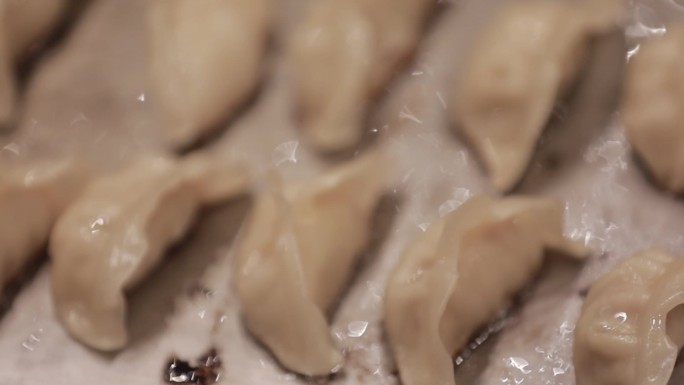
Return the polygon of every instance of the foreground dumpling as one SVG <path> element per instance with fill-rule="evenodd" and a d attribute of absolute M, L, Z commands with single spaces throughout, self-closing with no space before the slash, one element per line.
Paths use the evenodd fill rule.
<path fill-rule="evenodd" d="M 684 307 L 680 306 L 684 304 L 684 259 L 673 256 L 662 250 L 651 249 L 640 252 L 625 260 L 595 283 L 589 291 L 575 330 L 574 361 L 577 385 L 666 385 L 670 379 L 679 351 L 684 345 Z"/>
<path fill-rule="evenodd" d="M 255 89 L 261 77 L 263 57 L 267 42 L 273 5 L 271 0 L 153 0 L 150 7 L 150 37 L 151 43 L 150 73 L 157 101 L 169 130 L 168 139 L 173 146 L 183 146 L 191 143 L 212 129 L 241 105 Z"/>
<path fill-rule="evenodd" d="M 320 151 L 329 152 L 344 150 L 356 145 L 360 140 L 369 105 L 404 62 L 415 50 L 424 22 L 432 8 L 437 4 L 437 0 L 323 0 L 315 2 L 297 30 L 291 48 L 292 66 L 298 115 L 305 138 Z"/>
<path fill-rule="evenodd" d="M 19 273 L 23 268 L 35 258 L 37 254 L 45 245 L 56 218 L 83 188 L 89 176 L 89 172 L 72 160 L 66 160 L 49 163 L 38 164 L 0 169 L 0 290 Z"/>
<path fill-rule="evenodd" d="M 127 343 L 126 318 L 126 292 L 146 277 L 160 262 L 167 248 L 181 239 L 189 229 L 200 205 L 229 197 L 244 189 L 244 175 L 236 168 L 217 168 L 210 158 L 196 157 L 180 160 L 159 156 L 150 156 L 141 159 L 115 174 L 103 176 L 92 182 L 78 199 L 59 217 L 51 236 L 49 251 L 53 262 L 53 288 L 57 312 L 64 326 L 77 339 L 88 346 L 102 350 L 113 350 L 121 348 Z M 220 177 L 214 184 L 212 178 Z"/>
<path fill-rule="evenodd" d="M 53 29 L 59 21 L 67 4 L 67 0 L 0 0 L 0 126 L 9 122 L 13 117 L 16 101 L 15 68 L 16 62 L 34 42 L 43 37 Z"/>
<path fill-rule="evenodd" d="M 342 357 L 331 337 L 325 314 L 337 299 L 348 279 L 356 262 L 370 239 L 372 219 L 377 204 L 385 189 L 387 177 L 384 161 L 375 155 L 359 159 L 333 170 L 309 183 L 285 186 L 281 189 L 266 189 L 257 197 L 251 217 L 246 227 L 234 261 L 234 280 L 247 328 L 289 369 L 305 375 L 327 375 L 342 366 Z"/>
<path fill-rule="evenodd" d="M 591 36 L 614 29 L 620 13 L 620 0 L 589 0 L 575 4 L 551 1 L 525 0 L 508 3 L 493 19 L 477 44 L 453 99 L 452 113 L 461 133 L 484 163 L 494 187 L 501 191 L 508 191 L 520 180 L 528 165 L 539 137 L 551 114 L 556 101 L 571 85 L 583 64 Z"/>
<path fill-rule="evenodd" d="M 465 346 L 474 333 L 508 306 L 513 296 L 531 280 L 541 267 L 545 249 L 559 250 L 577 258 L 584 255 L 584 247 L 563 238 L 563 204 L 542 198 L 513 197 L 496 200 L 482 195 L 471 199 L 454 211 L 441 218 L 407 248 L 389 279 L 385 294 L 385 322 L 388 338 L 403 385 L 455 385 L 453 361 L 452 357 Z"/>
<path fill-rule="evenodd" d="M 640 45 L 639 51 L 628 63 L 623 106 L 623 118 L 628 137 L 639 156 L 642 158 L 658 184 L 673 192 L 684 192 L 684 103 L 684 24 L 669 26 L 666 34 L 644 42 Z"/>

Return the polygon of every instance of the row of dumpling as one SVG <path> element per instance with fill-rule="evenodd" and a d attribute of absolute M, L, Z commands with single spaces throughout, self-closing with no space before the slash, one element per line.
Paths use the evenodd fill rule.
<path fill-rule="evenodd" d="M 582 260 L 589 254 L 584 246 L 563 236 L 564 205 L 552 199 L 515 196 L 497 199 L 478 195 L 433 223 L 406 246 L 387 282 L 383 302 L 385 331 L 403 385 L 455 384 L 453 357 L 466 346 L 474 334 L 509 306 L 517 293 L 529 284 L 540 270 L 545 251 L 552 250 L 568 257 Z M 357 259 L 369 240 L 373 209 L 387 188 L 387 165 L 380 154 L 375 153 L 353 161 L 310 183 L 286 186 L 259 192 L 253 210 L 236 249 L 232 267 L 233 279 L 247 328 L 287 369 L 309 376 L 326 375 L 343 369 L 345 361 L 329 331 L 327 322 L 332 307 L 348 281 Z M 684 260 L 653 248 L 628 258 L 591 286 L 576 328 L 574 359 L 578 385 L 614 384 L 619 385 L 666 384 L 672 373 L 679 350 L 684 346 L 684 272 Z"/>
<path fill-rule="evenodd" d="M 595 6 L 571 8 L 560 4 L 533 1 L 513 7 L 492 23 L 494 27 L 482 40 L 460 93 L 454 97 L 454 111 L 464 133 L 484 159 L 497 186 L 506 190 L 522 172 L 557 95 L 570 81 L 580 62 L 576 56 L 592 33 L 610 28 L 617 12 L 611 8 L 593 15 Z M 365 0 L 328 0 L 311 4 L 287 46 L 297 112 L 304 139 L 322 152 L 338 151 L 354 147 L 360 139 L 369 106 L 416 49 L 426 20 L 437 4 L 436 0 L 369 1 Z M 168 142 L 171 147 L 183 147 L 193 142 L 217 125 L 243 102 L 259 83 L 262 73 L 260 64 L 265 54 L 275 5 L 271 0 L 212 0 L 199 3 L 191 0 L 172 1 L 156 0 L 150 3 L 147 36 L 150 40 L 149 73 L 154 89 L 153 94 L 165 118 Z M 13 63 L 33 43 L 51 31 L 74 0 L 31 0 L 19 2 L 3 0 L 0 10 L 4 29 L 0 34 L 0 46 L 11 45 L 12 55 L 0 55 L 0 123 L 6 123 L 14 113 Z M 543 67 L 549 76 L 538 76 Z M 584 14 L 592 14 L 591 20 L 584 21 Z M 530 29 L 530 25 L 540 25 L 540 30 Z"/>
<path fill-rule="evenodd" d="M 0 259 L 4 282 L 18 273 L 48 240 L 55 306 L 60 321 L 75 339 L 99 350 L 117 350 L 126 346 L 126 293 L 143 280 L 162 262 L 166 251 L 189 231 L 198 207 L 246 192 L 249 184 L 244 170 L 205 153 L 181 157 L 148 155 L 115 172 L 96 176 L 73 160 L 6 170 L 0 181 L 3 247 Z M 293 183 L 271 180 L 259 184 L 254 205 L 236 245 L 231 273 L 247 327 L 288 370 L 307 375 L 324 375 L 340 370 L 344 361 L 331 336 L 327 321 L 331 307 L 338 299 L 372 234 L 372 221 L 378 201 L 389 189 L 392 162 L 379 152 L 373 152 L 329 171 L 310 182 Z M 495 316 L 540 268 L 545 247 L 561 250 L 574 257 L 584 256 L 584 247 L 562 238 L 563 206 L 551 200 L 519 197 L 498 200 L 482 196 L 470 200 L 455 211 L 441 218 L 407 247 L 387 286 L 385 302 L 385 324 L 404 384 L 453 383 L 452 355 L 465 345 L 472 333 Z"/>
<path fill-rule="evenodd" d="M 558 99 L 565 95 L 581 72 L 593 37 L 617 30 L 624 17 L 623 0 L 581 1 L 577 3 L 529 0 L 507 4 L 494 17 L 480 38 L 452 98 L 452 119 L 484 164 L 496 189 L 510 191 L 524 174 L 540 136 Z M 323 152 L 340 151 L 358 145 L 369 106 L 416 49 L 425 21 L 436 5 L 436 0 L 405 0 L 398 2 L 355 0 L 328 0 L 313 4 L 298 27 L 288 47 L 295 102 L 303 136 L 310 145 Z M 197 5 L 193 2 L 155 2 L 152 8 L 152 48 L 151 73 L 168 120 L 174 146 L 181 146 L 195 140 L 241 103 L 260 79 L 259 62 L 264 54 L 269 30 L 271 4 L 266 0 L 250 2 L 215 0 Z M 684 40 L 684 28 L 674 26 L 666 36 L 644 44 L 630 64 L 624 101 L 624 120 L 631 140 L 660 183 L 675 191 L 684 190 L 684 177 L 678 175 L 681 164 L 677 153 L 683 139 L 675 128 L 682 113 L 677 108 L 684 99 L 683 55 L 677 50 Z M 217 81 L 229 67 L 230 81 Z"/>
<path fill-rule="evenodd" d="M 581 1 L 577 3 L 529 0 L 510 3 L 499 11 L 481 37 L 452 99 L 453 120 L 485 165 L 497 190 L 509 191 L 522 176 L 555 103 L 568 90 L 582 68 L 591 38 L 616 29 L 623 16 L 622 0 Z M 365 0 L 326 0 L 311 5 L 288 46 L 296 104 L 304 138 L 320 151 L 337 151 L 355 146 L 360 138 L 368 107 L 416 48 L 426 18 L 435 6 L 436 0 L 369 1 Z M 158 0 L 149 4 L 150 74 L 164 116 L 171 147 L 182 147 L 197 140 L 243 102 L 260 81 L 261 65 L 271 27 L 274 4 L 268 0 L 165 1 Z M 680 176 L 679 146 L 684 139 L 675 128 L 682 114 L 677 107 L 684 101 L 683 57 L 678 48 L 684 40 L 684 27 L 674 27 L 664 37 L 645 43 L 630 64 L 624 106 L 624 119 L 631 141 L 659 182 L 674 191 L 684 191 L 684 176 Z M 44 0 L 10 2 L 0 10 L 5 29 L 0 36 L 0 46 L 9 45 L 11 56 L 0 54 L 0 123 L 7 121 L 13 109 L 13 91 L 10 59 L 21 55 L 31 43 L 54 27 L 66 6 L 76 0 L 49 1 L 49 6 L 39 6 Z"/>
<path fill-rule="evenodd" d="M 198 154 L 179 159 L 168 156 L 147 156 L 112 174 L 94 177 L 74 161 L 6 170 L 0 182 L 3 239 L 1 261 L 3 283 L 18 273 L 48 238 L 56 309 L 63 326 L 79 341 L 98 350 L 117 350 L 126 346 L 126 294 L 163 261 L 164 251 L 189 232 L 197 207 L 233 197 L 247 189 L 248 182 L 242 168 L 216 161 L 212 156 Z M 247 328 L 288 369 L 306 375 L 324 375 L 340 370 L 344 362 L 326 325 L 331 307 L 336 302 L 371 234 L 371 221 L 376 205 L 389 186 L 390 161 L 377 151 L 334 169 L 309 182 L 288 184 L 275 180 L 256 191 L 256 201 L 236 247 L 231 271 Z M 585 247 L 563 237 L 563 204 L 544 198 L 512 197 L 497 199 L 479 195 L 435 222 L 407 246 L 388 280 L 384 301 L 384 323 L 403 385 L 454 384 L 453 355 L 465 346 L 473 333 L 496 316 L 539 271 L 545 250 L 552 249 L 574 258 L 585 258 Z M 576 330 L 575 359 L 578 385 L 605 384 L 665 384 L 684 341 L 684 261 L 659 250 L 649 250 L 628 259 L 591 286 Z"/>
<path fill-rule="evenodd" d="M 511 190 L 523 175 L 555 104 L 570 89 L 586 62 L 592 38 L 616 30 L 624 17 L 624 3 L 620 0 L 581 1 L 577 3 L 530 0 L 510 3 L 501 9 L 480 38 L 452 98 L 453 121 L 485 165 L 496 188 L 501 191 Z M 433 0 L 406 0 L 398 2 L 329 0 L 315 3 L 300 23 L 289 47 L 295 99 L 303 136 L 316 149 L 325 152 L 347 149 L 359 143 L 369 106 L 416 48 L 425 21 L 437 2 Z M 159 96 L 166 110 L 175 145 L 183 145 L 195 139 L 244 99 L 259 81 L 259 64 L 267 40 L 269 4 L 264 0 L 239 6 L 224 0 L 208 2 L 200 7 L 182 2 L 157 2 L 153 8 L 154 44 L 151 65 Z M 664 37 L 645 43 L 630 63 L 623 106 L 625 123 L 631 140 L 660 183 L 674 191 L 684 190 L 684 177 L 677 175 L 681 166 L 677 154 L 682 141 L 675 127 L 682 113 L 677 108 L 684 99 L 684 77 L 680 70 L 684 60 L 678 48 L 684 40 L 684 28 L 675 26 Z M 229 61 L 233 76 L 231 82 L 216 82 Z M 242 37 L 230 45 L 225 42 L 231 36 Z M 243 23 L 227 23 L 241 14 Z"/>
<path fill-rule="evenodd" d="M 155 0 L 150 2 L 147 11 L 145 38 L 149 41 L 147 62 L 153 97 L 164 118 L 168 148 L 183 148 L 195 142 L 222 122 L 248 99 L 260 82 L 266 52 L 278 2 L 271 0 L 210 0 L 199 2 L 192 0 Z M 352 146 L 361 138 L 361 127 L 367 104 L 384 86 L 399 66 L 415 48 L 424 19 L 438 0 L 378 1 L 357 0 L 349 1 L 332 0 L 312 5 L 288 46 L 295 80 L 297 107 L 306 136 L 320 150 L 333 151 Z M 68 9 L 90 0 L 0 0 L 0 126 L 10 123 L 17 113 L 16 67 L 32 45 L 49 37 L 66 18 L 75 16 Z M 336 72 L 341 76 L 328 76 Z"/>
<path fill-rule="evenodd" d="M 499 199 L 478 195 L 438 220 L 408 244 L 388 280 L 384 298 L 384 326 L 403 385 L 455 384 L 453 356 L 466 346 L 473 334 L 507 308 L 516 294 L 527 285 L 540 270 L 545 250 L 553 250 L 572 258 L 583 259 L 588 255 L 584 246 L 563 237 L 563 204 L 550 199 L 515 196 Z M 331 305 L 336 302 L 369 235 L 372 210 L 384 190 L 382 159 L 374 154 L 357 160 L 330 173 L 314 183 L 261 192 L 238 246 L 233 265 L 234 280 L 247 328 L 287 369 L 310 376 L 325 375 L 342 369 L 345 360 L 336 346 L 327 325 Z M 591 287 L 577 324 L 574 357 L 578 385 L 613 384 L 666 384 L 672 372 L 679 351 L 684 345 L 684 261 L 654 248 L 640 253 L 623 262 Z"/>

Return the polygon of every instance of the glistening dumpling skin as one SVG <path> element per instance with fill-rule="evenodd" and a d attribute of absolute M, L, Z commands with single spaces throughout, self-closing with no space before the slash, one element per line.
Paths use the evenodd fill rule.
<path fill-rule="evenodd" d="M 668 27 L 665 35 L 653 38 L 642 43 L 637 54 L 628 63 L 622 111 L 624 123 L 629 140 L 637 153 L 645 163 L 657 183 L 667 190 L 677 193 L 684 192 L 684 50 L 684 24 L 676 24 Z"/>
<path fill-rule="evenodd" d="M 297 112 L 304 138 L 320 152 L 338 152 L 355 146 L 361 139 L 369 105 L 416 48 L 425 21 L 436 4 L 437 0 L 322 0 L 314 3 L 295 33 L 291 48 L 291 61 Z"/>
<path fill-rule="evenodd" d="M 16 106 L 15 66 L 18 59 L 25 53 L 29 46 L 49 33 L 58 23 L 67 5 L 67 0 L 0 0 L 0 126 L 9 123 L 14 117 Z"/>
<path fill-rule="evenodd" d="M 640 252 L 625 260 L 595 283 L 589 291 L 575 330 L 574 361 L 577 385 L 666 385 L 671 377 L 678 353 L 684 345 L 684 289 L 684 259 L 673 256 L 662 250 L 651 249 Z"/>
<path fill-rule="evenodd" d="M 169 130 L 167 138 L 173 147 L 183 147 L 197 140 L 236 110 L 256 88 L 262 75 L 262 63 L 271 25 L 272 0 L 153 0 L 150 6 L 150 75 L 154 90 L 154 96 Z"/>
<path fill-rule="evenodd" d="M 40 163 L 0 170 L 0 289 L 19 274 L 23 268 L 35 258 L 37 253 L 46 245 L 51 230 L 58 216 L 64 209 L 80 192 L 91 174 L 74 160 L 63 160 L 49 163 Z"/>
<path fill-rule="evenodd" d="M 558 202 L 542 198 L 511 197 L 498 200 L 484 196 L 479 196 L 469 200 L 457 209 L 435 222 L 408 247 L 390 277 L 385 294 L 385 324 L 388 338 L 403 385 L 455 385 L 453 356 L 464 347 L 475 332 L 508 306 L 514 295 L 530 282 L 541 267 L 545 249 L 557 250 L 578 258 L 584 256 L 584 247 L 563 237 L 563 205 Z"/>
<path fill-rule="evenodd" d="M 91 183 L 82 194 L 59 218 L 52 233 L 49 248 L 53 263 L 53 290 L 58 315 L 68 332 L 85 345 L 101 350 L 116 350 L 124 347 L 128 339 L 126 327 L 126 292 L 145 278 L 161 261 L 167 248 L 180 240 L 190 228 L 200 205 L 228 198 L 244 189 L 245 178 L 240 168 L 224 168 L 220 179 L 213 183 L 211 178 L 219 176 L 216 167 L 209 158 L 196 157 L 180 160 L 162 156 L 148 156 L 137 161 L 117 173 L 100 177 Z"/>
<path fill-rule="evenodd" d="M 539 137 L 549 118 L 556 102 L 568 89 L 575 79 L 585 60 L 586 52 L 592 37 L 616 29 L 622 0 L 588 0 L 578 3 L 531 0 L 522 0 L 509 3 L 495 16 L 477 43 L 453 99 L 452 112 L 457 127 L 484 164 L 494 187 L 501 191 L 509 191 L 520 180 L 530 161 Z"/>
<path fill-rule="evenodd" d="M 310 182 L 265 190 L 257 197 L 251 217 L 243 231 L 243 236 L 234 260 L 234 280 L 247 328 L 271 351 L 283 366 L 295 372 L 310 376 L 327 375 L 341 368 L 343 359 L 331 337 L 325 314 L 339 297 L 362 251 L 366 248 L 372 232 L 371 225 L 376 206 L 384 192 L 387 182 L 386 163 L 379 155 L 373 154 L 341 166 Z"/>

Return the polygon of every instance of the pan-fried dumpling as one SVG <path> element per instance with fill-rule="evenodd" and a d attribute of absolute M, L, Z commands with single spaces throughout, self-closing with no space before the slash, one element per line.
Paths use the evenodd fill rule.
<path fill-rule="evenodd" d="M 0 171 L 0 290 L 24 268 L 46 244 L 53 225 L 58 216 L 83 188 L 90 174 L 74 160 L 64 160 L 55 162 L 8 168 Z"/>
<path fill-rule="evenodd" d="M 662 250 L 651 249 L 642 251 L 623 261 L 615 268 L 597 281 L 589 291 L 575 330 L 574 361 L 577 385 L 666 385 L 672 374 L 679 350 L 684 346 L 684 305 L 684 275 L 684 259 L 673 256 Z"/>
<path fill-rule="evenodd" d="M 639 156 L 642 158 L 658 184 L 673 192 L 684 192 L 684 108 L 684 50 L 684 24 L 669 26 L 666 34 L 644 42 L 640 46 L 639 52 L 628 63 L 623 109 L 623 117 L 628 137 Z"/>
<path fill-rule="evenodd" d="M 541 267 L 545 248 L 558 250 L 575 257 L 584 256 L 584 247 L 563 237 L 563 206 L 558 202 L 541 198 L 512 197 L 496 200 L 482 195 L 469 200 L 457 209 L 440 219 L 406 249 L 399 263 L 390 277 L 385 294 L 385 323 L 388 337 L 403 385 L 455 385 L 452 357 L 465 346 L 474 332 L 491 320 L 510 303 L 512 297 L 530 281 Z"/>
<path fill-rule="evenodd" d="M 527 167 L 539 137 L 549 118 L 556 101 L 568 88 L 575 79 L 583 63 L 590 40 L 594 35 L 607 32 L 616 27 L 621 0 L 600 0 L 574 4 L 563 2 L 531 0 L 510 2 L 496 15 L 478 42 L 453 99 L 453 116 L 461 133 L 481 159 L 490 175 L 494 187 L 501 191 L 510 190 L 520 179 Z"/>
<path fill-rule="evenodd" d="M 293 75 L 297 108 L 304 136 L 314 147 L 323 152 L 333 152 L 347 149 L 357 144 L 361 138 L 368 106 L 414 50 L 418 42 L 423 24 L 432 8 L 436 5 L 437 0 L 321 0 L 314 4 L 296 32 L 291 49 Z"/>
<path fill-rule="evenodd" d="M 290 185 L 277 189 L 267 189 L 258 196 L 250 219 L 246 227 L 234 261 L 234 281 L 242 307 L 247 328 L 266 346 L 285 367 L 303 375 L 327 375 L 342 366 L 342 357 L 332 339 L 326 320 L 326 313 L 335 302 L 348 279 L 356 262 L 370 239 L 371 221 L 377 204 L 385 189 L 387 178 L 384 160 L 374 154 L 353 161 L 334 170 L 309 183 Z"/>
<path fill-rule="evenodd" d="M 142 280 L 159 264 L 167 248 L 181 239 L 189 229 L 200 205 L 227 198 L 244 189 L 244 175 L 236 168 L 226 166 L 220 176 L 216 164 L 212 164 L 209 157 L 197 157 L 181 160 L 160 156 L 147 156 L 114 174 L 103 176 L 92 182 L 83 193 L 59 218 L 51 235 L 50 252 L 53 262 L 53 286 L 57 312 L 64 326 L 77 339 L 88 346 L 102 350 L 115 350 L 124 347 L 127 342 L 125 293 Z M 229 183 L 222 180 L 211 182 L 216 177 L 235 179 L 236 183 Z"/>
<path fill-rule="evenodd" d="M 153 0 L 150 9 L 150 27 L 151 45 L 150 74 L 158 104 L 169 129 L 168 138 L 172 146 L 181 147 L 191 143 L 212 129 L 241 105 L 255 89 L 261 77 L 263 59 L 271 22 L 272 0 Z"/>
<path fill-rule="evenodd" d="M 15 67 L 16 62 L 34 42 L 43 37 L 56 26 L 65 10 L 66 0 L 0 0 L 0 125 L 8 123 L 13 117 L 16 102 Z"/>

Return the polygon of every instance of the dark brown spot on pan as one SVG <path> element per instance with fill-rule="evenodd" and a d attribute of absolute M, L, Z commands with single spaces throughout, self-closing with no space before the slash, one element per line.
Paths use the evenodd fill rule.
<path fill-rule="evenodd" d="M 208 385 L 217 383 L 221 374 L 221 362 L 217 350 L 212 348 L 207 353 L 203 355 L 197 360 L 198 364 L 194 366 L 189 362 L 174 357 L 170 359 L 165 368 L 163 375 L 166 382 L 172 384 L 187 384 Z"/>

